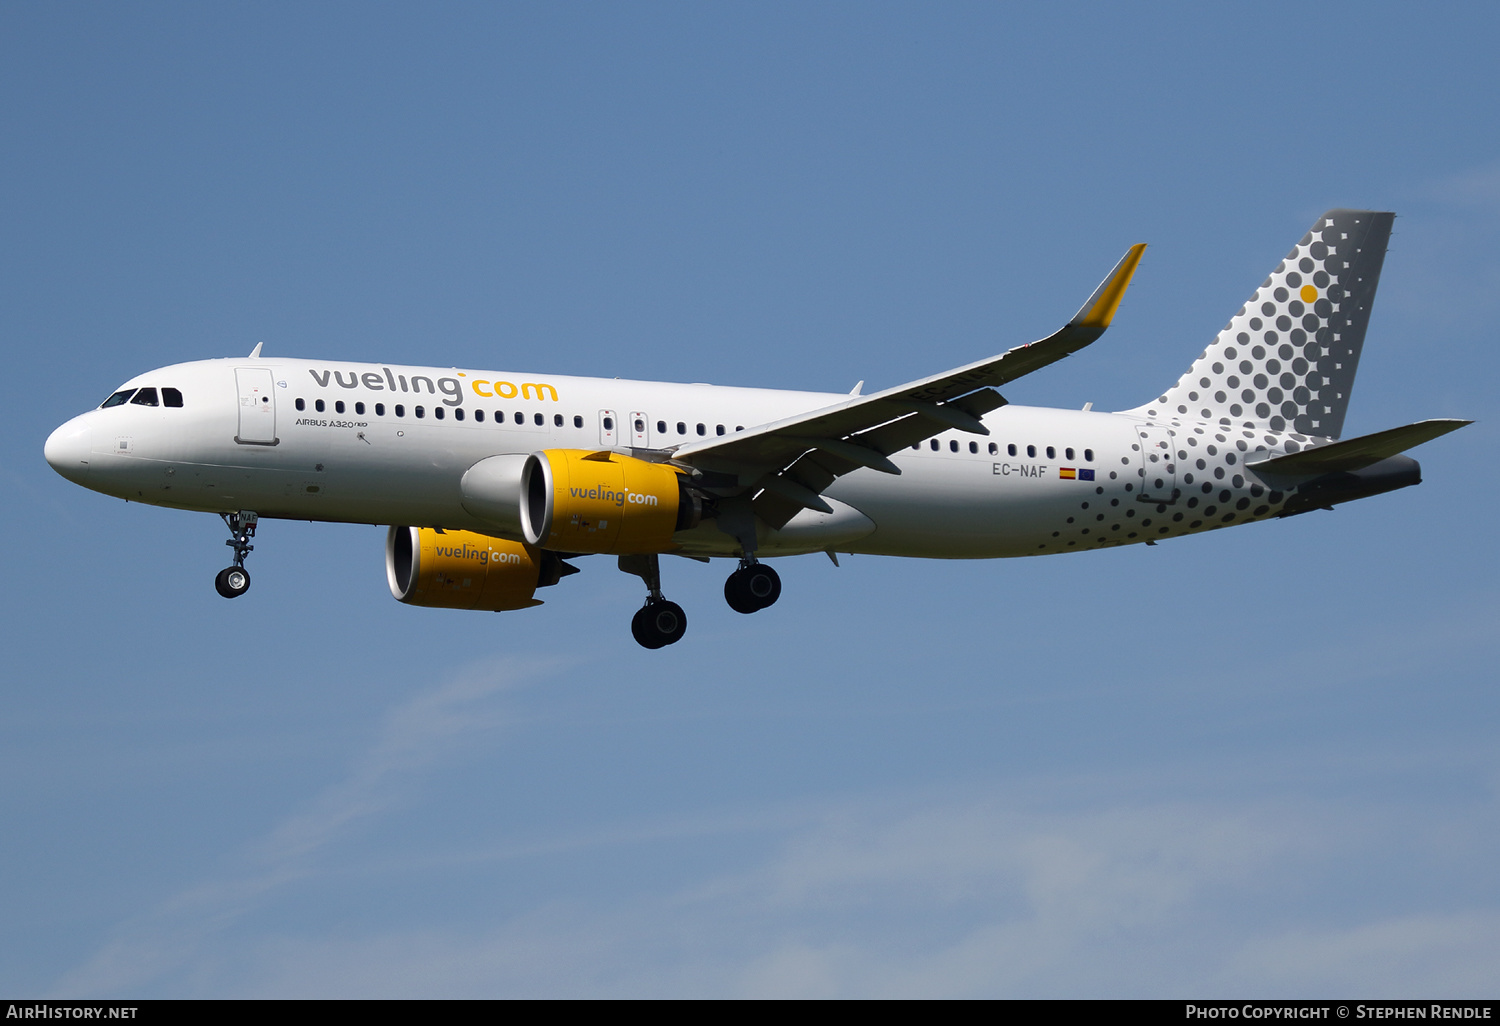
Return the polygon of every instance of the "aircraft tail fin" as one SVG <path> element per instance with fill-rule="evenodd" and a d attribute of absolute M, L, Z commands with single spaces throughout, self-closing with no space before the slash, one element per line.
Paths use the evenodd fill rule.
<path fill-rule="evenodd" d="M 1215 421 L 1222 425 L 1335 438 L 1340 436 L 1394 217 L 1388 212 L 1335 209 L 1323 214 L 1219 334 L 1186 374 L 1158 399 L 1129 412 L 1157 418 L 1186 418 Z"/>

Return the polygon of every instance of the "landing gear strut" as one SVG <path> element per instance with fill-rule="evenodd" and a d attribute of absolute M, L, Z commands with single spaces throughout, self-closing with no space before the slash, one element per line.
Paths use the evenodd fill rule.
<path fill-rule="evenodd" d="M 679 605 L 664 598 L 661 591 L 659 561 L 657 554 L 620 556 L 618 561 L 620 570 L 641 577 L 647 586 L 648 596 L 644 605 L 633 617 L 631 625 L 632 634 L 638 643 L 647 649 L 658 649 L 675 643 L 683 637 L 687 623 L 686 615 Z"/>
<path fill-rule="evenodd" d="M 219 594 L 226 598 L 235 598 L 245 593 L 250 585 L 250 576 L 244 566 L 245 557 L 254 549 L 249 540 L 254 537 L 258 518 L 254 511 L 242 511 L 231 514 L 220 514 L 233 537 L 224 543 L 234 549 L 234 564 L 217 573 L 215 587 Z"/>
<path fill-rule="evenodd" d="M 724 590 L 726 600 L 732 609 L 740 613 L 749 614 L 768 607 L 776 602 L 780 595 L 782 587 L 778 573 L 767 565 L 754 561 L 753 557 L 742 560 L 739 568 L 726 579 Z"/>

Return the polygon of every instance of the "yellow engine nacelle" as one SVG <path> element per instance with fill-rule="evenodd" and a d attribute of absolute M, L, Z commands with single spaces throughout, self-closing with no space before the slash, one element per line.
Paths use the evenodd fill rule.
<path fill-rule="evenodd" d="M 653 463 L 607 451 L 551 449 L 535 453 L 525 461 L 521 484 L 521 526 L 529 544 L 558 552 L 630 554 L 668 551 L 674 531 L 695 525 L 700 506 L 690 498 L 684 502 L 680 472 L 667 464 Z"/>
<path fill-rule="evenodd" d="M 555 579 L 543 580 L 544 556 L 522 544 L 468 532 L 392 526 L 387 539 L 387 573 L 392 594 L 397 600 L 414 605 L 494 611 L 512 610 L 543 604 L 532 597 L 538 586 L 555 583 Z"/>

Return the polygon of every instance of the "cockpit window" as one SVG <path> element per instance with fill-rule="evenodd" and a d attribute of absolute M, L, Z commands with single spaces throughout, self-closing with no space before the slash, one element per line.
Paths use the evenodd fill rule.
<path fill-rule="evenodd" d="M 147 406 L 158 406 L 158 400 L 157 391 L 154 387 L 140 388 L 134 397 L 130 400 L 131 404 Z"/>
<path fill-rule="evenodd" d="M 112 395 L 102 403 L 100 408 L 109 408 L 124 404 L 130 397 L 134 393 L 135 389 L 126 389 L 117 392 Z"/>
<path fill-rule="evenodd" d="M 177 389 L 168 387 L 161 390 L 162 393 L 163 405 L 169 407 L 179 408 L 183 406 L 183 400 L 181 392 Z"/>

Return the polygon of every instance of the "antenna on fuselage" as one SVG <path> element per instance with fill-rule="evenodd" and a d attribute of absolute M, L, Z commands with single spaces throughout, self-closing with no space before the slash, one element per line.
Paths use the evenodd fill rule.
<path fill-rule="evenodd" d="M 248 358 L 259 358 L 262 350 L 263 342 L 258 342 L 250 354 Z"/>

